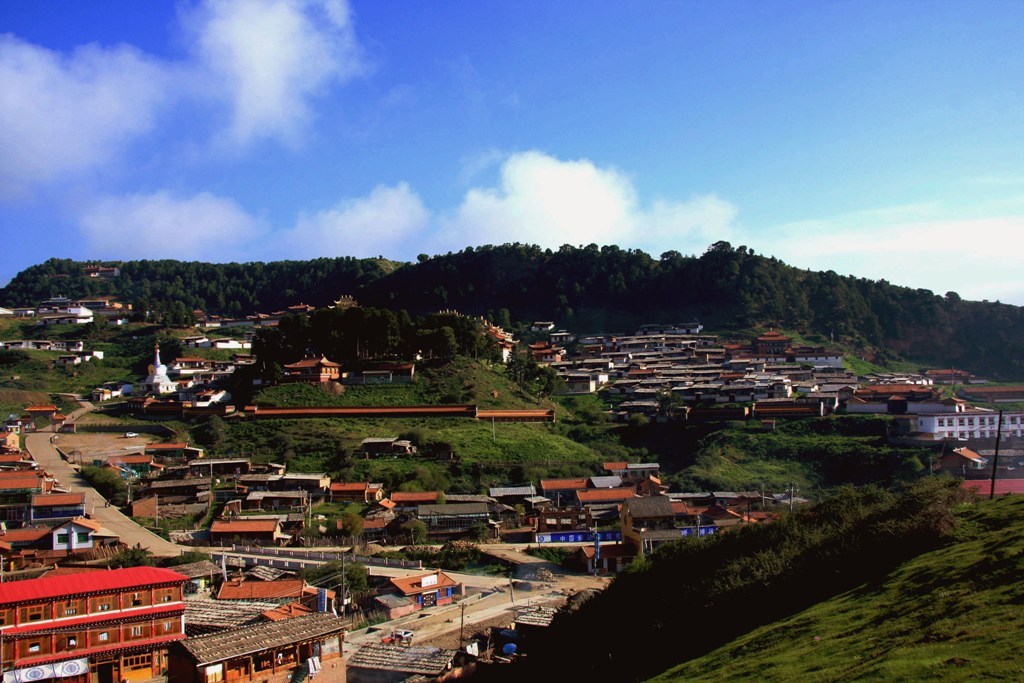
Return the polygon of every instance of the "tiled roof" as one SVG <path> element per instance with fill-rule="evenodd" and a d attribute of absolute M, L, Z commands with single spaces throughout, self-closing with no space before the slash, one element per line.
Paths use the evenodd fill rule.
<path fill-rule="evenodd" d="M 305 606 L 298 602 L 291 602 L 263 612 L 261 616 L 270 621 L 280 621 L 314 613 L 313 610 Z"/>
<path fill-rule="evenodd" d="M 347 622 L 331 614 L 317 613 L 284 620 L 251 625 L 214 634 L 187 639 L 182 644 L 200 665 L 208 664 L 272 649 L 311 639 L 343 632 Z"/>
<path fill-rule="evenodd" d="M 113 457 L 108 460 L 109 463 L 126 464 L 148 464 L 152 462 L 152 456 L 142 453 L 140 454 L 135 454 L 121 455 Z"/>
<path fill-rule="evenodd" d="M 634 519 L 638 519 L 662 517 L 672 517 L 674 514 L 672 500 L 665 496 L 649 496 L 651 497 L 638 498 L 626 501 L 627 510 Z"/>
<path fill-rule="evenodd" d="M 0 539 L 7 543 L 30 542 L 38 540 L 50 534 L 52 530 L 49 528 L 40 528 L 26 527 L 28 528 L 11 529 L 0 535 Z"/>
<path fill-rule="evenodd" d="M 333 492 L 364 492 L 369 488 L 368 484 L 364 482 L 348 483 L 336 482 L 332 482 L 330 489 Z"/>
<path fill-rule="evenodd" d="M 493 487 L 489 488 L 488 492 L 491 497 L 516 496 L 532 496 L 536 495 L 536 490 L 532 483 L 528 485 L 515 486 Z"/>
<path fill-rule="evenodd" d="M 487 515 L 489 511 L 489 506 L 485 503 L 456 503 L 452 504 L 429 504 L 419 505 L 417 509 L 417 516 L 421 517 L 430 516 L 440 516 Z"/>
<path fill-rule="evenodd" d="M 31 504 L 33 507 L 54 506 L 61 506 L 80 505 L 84 504 L 84 493 L 66 493 L 64 494 L 41 494 L 33 495 L 31 499 Z"/>
<path fill-rule="evenodd" d="M 16 471 L 8 473 L 0 473 L 0 490 L 7 489 L 36 489 L 42 487 L 43 476 L 40 474 Z"/>
<path fill-rule="evenodd" d="M 627 557 L 631 557 L 635 555 L 636 551 L 632 546 L 625 544 L 603 544 L 600 546 L 601 558 Z M 595 557 L 595 549 L 594 545 L 586 545 L 579 548 L 588 559 Z"/>
<path fill-rule="evenodd" d="M 221 570 L 218 566 L 208 560 L 202 560 L 202 561 L 178 565 L 172 568 L 177 572 L 190 579 L 199 577 L 219 574 Z"/>
<path fill-rule="evenodd" d="M 607 502 L 624 500 L 635 498 L 635 491 L 631 488 L 618 488 L 616 489 L 603 489 L 581 490 L 576 492 L 577 497 L 581 503 Z"/>
<path fill-rule="evenodd" d="M 392 502 L 398 504 L 409 503 L 422 504 L 433 503 L 437 501 L 440 492 L 436 491 L 429 491 L 425 492 L 395 492 L 391 494 L 390 498 Z"/>
<path fill-rule="evenodd" d="M 221 600 L 272 600 L 286 598 L 297 598 L 301 596 L 306 585 L 302 579 L 288 579 L 273 581 L 249 581 L 233 579 L 222 584 L 218 593 L 217 598 Z"/>
<path fill-rule="evenodd" d="M 447 671 L 458 651 L 426 647 L 410 647 L 372 643 L 363 646 L 350 657 L 347 664 L 348 668 L 358 668 L 432 676 L 437 676 Z"/>
<path fill-rule="evenodd" d="M 210 529 L 212 533 L 242 534 L 247 533 L 267 533 L 277 531 L 279 520 L 227 521 L 219 520 L 214 522 Z"/>
<path fill-rule="evenodd" d="M 62 528 L 72 524 L 88 528 L 98 532 L 102 528 L 102 524 L 99 520 L 89 519 L 82 517 L 77 517 L 56 528 Z"/>
<path fill-rule="evenodd" d="M 411 595 L 446 587 L 452 587 L 460 585 L 442 571 L 438 571 L 433 573 L 410 577 L 396 578 L 391 578 L 390 582 L 401 591 L 404 595 Z M 437 576 L 437 583 L 433 585 L 424 586 L 422 582 L 426 578 L 432 576 Z"/>
<path fill-rule="evenodd" d="M 41 600 L 64 596 L 95 592 L 113 591 L 139 587 L 179 583 L 185 581 L 186 577 L 170 569 L 151 567 L 135 567 L 102 572 L 90 572 L 54 578 L 45 577 L 29 581 L 9 582 L 0 584 L 0 604 L 7 604 L 15 602 Z"/>
<path fill-rule="evenodd" d="M 339 364 L 328 360 L 324 357 L 319 358 L 309 358 L 301 360 L 295 363 L 285 365 L 284 368 L 289 369 L 295 369 L 312 368 L 320 366 L 327 367 L 340 367 Z"/>

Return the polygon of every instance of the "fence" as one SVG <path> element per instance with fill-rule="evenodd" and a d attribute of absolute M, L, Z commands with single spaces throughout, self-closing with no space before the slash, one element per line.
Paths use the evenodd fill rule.
<path fill-rule="evenodd" d="M 284 562 L 291 561 L 307 564 L 319 564 L 324 562 L 341 561 L 343 555 L 347 562 L 352 562 L 369 566 L 380 566 L 410 569 L 423 569 L 422 561 L 415 561 L 352 555 L 338 551 L 319 551 L 283 548 L 269 548 L 258 546 L 248 546 L 233 544 L 231 548 L 231 553 L 249 555 L 264 558 L 277 558 Z M 283 567 L 285 565 L 269 565 Z"/>

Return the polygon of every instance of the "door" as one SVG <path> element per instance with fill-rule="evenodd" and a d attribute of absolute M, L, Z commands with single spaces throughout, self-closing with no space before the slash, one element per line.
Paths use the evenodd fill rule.
<path fill-rule="evenodd" d="M 114 663 L 112 662 L 98 664 L 96 667 L 96 683 L 115 683 L 114 674 Z"/>

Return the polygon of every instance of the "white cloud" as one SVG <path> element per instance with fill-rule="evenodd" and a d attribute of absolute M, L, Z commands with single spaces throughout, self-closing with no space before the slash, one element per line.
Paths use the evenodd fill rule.
<path fill-rule="evenodd" d="M 8 34 L 0 36 L 0 81 L 3 93 L 0 97 L 0 199 L 10 199 L 25 195 L 33 185 L 53 180 L 67 173 L 93 169 L 118 156 L 135 139 L 153 129 L 157 109 L 165 102 L 168 74 L 163 66 L 132 48 L 124 45 L 107 50 L 95 45 L 83 46 L 67 56 L 30 44 Z"/>
<path fill-rule="evenodd" d="M 657 253 L 671 249 L 683 251 L 702 250 L 711 241 L 729 238 L 737 212 L 732 205 L 714 196 L 695 197 L 689 201 L 658 200 L 644 207 L 629 177 L 614 167 L 600 167 L 588 160 L 563 161 L 537 151 L 510 155 L 502 165 L 498 187 L 471 188 L 458 208 L 442 219 L 440 238 L 445 248 L 460 248 L 467 245 L 523 242 L 555 247 L 565 244 L 616 244 L 623 247 L 642 248 Z"/>
<path fill-rule="evenodd" d="M 229 99 L 230 117 L 229 135 L 232 141 L 243 145 L 260 138 L 279 138 L 294 144 L 309 121 L 311 101 L 331 84 L 343 82 L 361 72 L 363 68 L 348 6 L 343 0 L 211 0 L 191 13 L 185 13 L 183 20 L 194 39 L 198 59 L 207 73 L 214 93 L 221 93 Z"/>
<path fill-rule="evenodd" d="M 89 254 L 100 258 L 137 259 L 158 259 L 165 258 L 212 261 L 249 260 L 247 255 L 266 233 L 266 227 L 262 221 L 253 217 L 231 200 L 204 193 L 188 197 L 177 197 L 165 191 L 155 193 L 101 198 L 85 209 L 80 220 Z"/>
<path fill-rule="evenodd" d="M 1019 245 L 1024 244 L 1024 215 L 977 217 L 954 216 L 939 203 L 867 211 L 777 226 L 766 232 L 772 236 L 759 247 L 757 237 L 750 236 L 748 244 L 796 266 L 886 280 L 898 285 L 926 288 L 940 294 L 955 290 L 964 298 L 998 300 L 1024 305 L 1024 284 L 1020 277 Z"/>
<path fill-rule="evenodd" d="M 125 154 L 140 137 L 159 128 L 170 138 L 209 130 L 202 120 L 211 110 L 226 109 L 229 113 L 224 141 L 242 146 L 259 139 L 274 138 L 296 145 L 310 120 L 312 102 L 328 88 L 361 72 L 363 68 L 347 4 L 342 0 L 211 0 L 182 14 L 193 56 L 183 61 L 161 60 L 129 46 L 86 45 L 66 54 L 30 44 L 10 34 L 0 35 L 0 200 L 17 199 L 29 193 L 34 186 L 108 165 Z M 188 105 L 189 126 L 173 126 L 162 114 L 176 104 Z"/>
<path fill-rule="evenodd" d="M 363 257 L 382 255 L 392 257 L 410 251 L 410 245 L 423 239 L 431 221 L 430 213 L 424 206 L 418 195 L 404 182 L 392 187 L 378 186 L 365 197 L 346 199 L 333 208 L 310 215 L 300 215 L 294 227 L 275 242 L 292 258 L 305 258 L 349 255 Z"/>

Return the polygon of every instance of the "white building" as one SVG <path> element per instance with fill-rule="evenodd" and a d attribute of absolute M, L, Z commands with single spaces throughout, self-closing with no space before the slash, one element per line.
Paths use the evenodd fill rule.
<path fill-rule="evenodd" d="M 178 390 L 177 384 L 168 377 L 167 370 L 167 366 L 163 365 L 160 360 L 159 349 L 158 343 L 155 348 L 154 364 L 150 366 L 148 375 L 141 385 L 140 390 L 143 394 L 156 394 L 160 395 L 174 393 Z"/>
<path fill-rule="evenodd" d="M 997 435 L 997 425 L 999 414 L 993 411 L 970 410 L 961 412 L 950 412 L 927 414 L 918 414 L 915 418 L 917 431 L 935 440 L 954 439 L 964 441 L 975 439 L 994 439 Z M 1024 412 L 1003 412 L 1001 429 L 1003 438 L 1024 436 Z"/>

